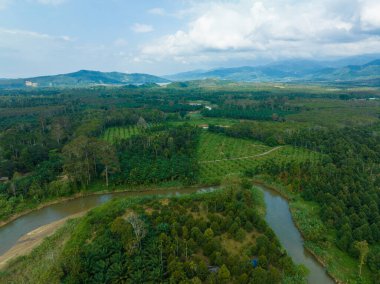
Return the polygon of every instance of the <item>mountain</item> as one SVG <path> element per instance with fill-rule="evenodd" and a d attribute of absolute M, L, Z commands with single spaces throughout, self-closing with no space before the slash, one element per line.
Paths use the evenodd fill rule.
<path fill-rule="evenodd" d="M 327 68 L 319 71 L 313 74 L 307 79 L 315 81 L 350 81 L 365 80 L 376 79 L 380 80 L 380 59 L 377 59 L 362 65 L 349 65 L 344 67 L 338 68 Z"/>
<path fill-rule="evenodd" d="M 16 79 L 0 79 L 0 88 L 14 88 L 37 87 L 81 87 L 97 85 L 123 85 L 132 84 L 137 85 L 149 83 L 166 83 L 170 82 L 169 80 L 148 74 L 140 74 L 138 73 L 128 74 L 116 72 L 104 72 L 84 70 L 80 70 L 80 71 L 72 73 L 49 76 L 43 76 L 30 78 Z"/>
<path fill-rule="evenodd" d="M 331 67 L 331 62 L 328 64 L 324 62 L 311 61 L 307 60 L 293 60 L 283 61 L 266 65 L 253 67 L 249 66 L 230 68 L 222 68 L 205 71 L 194 71 L 165 76 L 165 78 L 175 81 L 194 80 L 200 80 L 212 78 L 217 79 L 234 81 L 255 82 L 267 82 L 271 81 L 292 82 L 303 82 L 307 81 L 320 82 L 349 81 L 356 80 L 367 80 L 380 79 L 380 59 L 377 59 L 361 65 L 349 65 L 342 67 Z"/>
<path fill-rule="evenodd" d="M 190 80 L 211 78 L 236 81 L 270 81 L 275 79 L 302 78 L 302 77 L 324 69 L 326 67 L 317 63 L 318 62 L 303 60 L 289 60 L 261 66 L 248 66 L 229 68 L 222 68 L 206 71 L 194 71 L 165 76 L 165 78 L 175 81 L 182 80 Z"/>

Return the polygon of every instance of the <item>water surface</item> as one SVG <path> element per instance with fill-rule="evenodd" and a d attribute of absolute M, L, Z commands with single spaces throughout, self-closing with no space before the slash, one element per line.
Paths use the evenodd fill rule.
<path fill-rule="evenodd" d="M 276 235 L 283 246 L 296 264 L 302 264 L 308 268 L 309 272 L 308 279 L 308 283 L 313 284 L 333 284 L 334 282 L 324 269 L 308 251 L 304 249 L 304 242 L 302 236 L 293 222 L 287 200 L 274 191 L 271 190 L 262 186 L 255 186 L 264 192 L 264 198 L 266 206 L 266 214 L 265 219 Z"/>

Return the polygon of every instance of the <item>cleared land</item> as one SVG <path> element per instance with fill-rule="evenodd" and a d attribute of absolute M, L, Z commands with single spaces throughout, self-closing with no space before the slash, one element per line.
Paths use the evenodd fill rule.
<path fill-rule="evenodd" d="M 310 151 L 299 148 L 295 148 L 290 146 L 270 147 L 255 141 L 229 137 L 204 131 L 201 135 L 200 144 L 198 150 L 198 157 L 200 164 L 200 178 L 202 183 L 212 184 L 217 183 L 224 177 L 229 174 L 236 173 L 244 173 L 245 171 L 256 167 L 270 158 L 277 163 L 281 163 L 287 160 L 292 160 L 296 162 L 301 162 L 307 160 L 318 159 L 318 154 Z"/>

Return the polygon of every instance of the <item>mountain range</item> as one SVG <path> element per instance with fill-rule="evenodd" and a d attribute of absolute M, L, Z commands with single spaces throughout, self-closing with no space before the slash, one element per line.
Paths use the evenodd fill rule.
<path fill-rule="evenodd" d="M 130 84 L 137 85 L 151 83 L 157 83 L 157 84 L 170 82 L 169 80 L 148 74 L 135 73 L 129 74 L 117 72 L 104 72 L 85 70 L 80 70 L 80 71 L 72 73 L 48 76 L 43 76 L 30 78 L 16 79 L 0 79 L 0 88 L 14 88 L 37 87 L 75 87 L 99 85 L 126 85 Z"/>
<path fill-rule="evenodd" d="M 245 82 L 286 82 L 305 83 L 309 82 L 320 83 L 336 83 L 340 84 L 353 83 L 359 85 L 376 86 L 380 86 L 380 59 L 375 59 L 373 57 L 360 57 L 341 60 L 333 62 L 328 62 L 305 60 L 292 60 L 282 61 L 260 66 L 248 66 L 229 68 L 220 68 L 209 70 L 198 70 L 159 77 L 154 75 L 135 73 L 129 74 L 117 72 L 104 72 L 84 70 L 72 73 L 48 76 L 18 79 L 0 79 L 0 89 L 44 87 L 84 87 L 100 85 L 126 85 L 159 84 L 174 82 L 197 80 L 214 79 L 226 81 Z M 354 62 L 357 64 L 345 65 L 349 62 Z M 365 59 L 372 59 L 366 63 Z"/>
<path fill-rule="evenodd" d="M 380 80 L 380 58 L 361 65 L 349 65 L 342 67 L 331 67 L 324 63 L 304 60 L 294 60 L 284 61 L 266 65 L 258 66 L 247 66 L 231 68 L 220 68 L 206 71 L 202 70 L 180 73 L 163 77 L 172 81 L 177 81 L 200 80 L 212 78 L 217 79 L 241 82 L 268 82 L 272 81 L 291 82 L 338 82 L 351 81 L 374 80 Z"/>

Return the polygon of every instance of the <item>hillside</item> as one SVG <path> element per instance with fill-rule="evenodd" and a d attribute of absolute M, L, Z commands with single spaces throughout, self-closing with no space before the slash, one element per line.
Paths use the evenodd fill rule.
<path fill-rule="evenodd" d="M 96 71 L 82 70 L 77 72 L 65 74 L 17 79 L 0 79 L 0 88 L 22 88 L 29 87 L 27 88 L 40 87 L 70 87 L 98 85 L 121 85 L 134 84 L 157 83 L 166 83 L 170 80 L 147 74 L 142 74 L 136 73 L 128 74 L 116 72 L 102 72 Z"/>
<path fill-rule="evenodd" d="M 374 60 L 362 65 L 349 65 L 342 67 L 332 67 L 327 64 L 322 62 L 303 60 L 290 60 L 272 64 L 252 67 L 248 66 L 229 68 L 222 68 L 206 71 L 195 71 L 182 73 L 166 76 L 166 78 L 174 81 L 195 80 L 201 80 L 210 78 L 235 81 L 240 82 L 267 82 L 271 81 L 290 82 L 306 82 L 304 81 L 321 82 L 348 81 L 353 80 L 367 80 L 380 79 L 380 60 Z"/>

